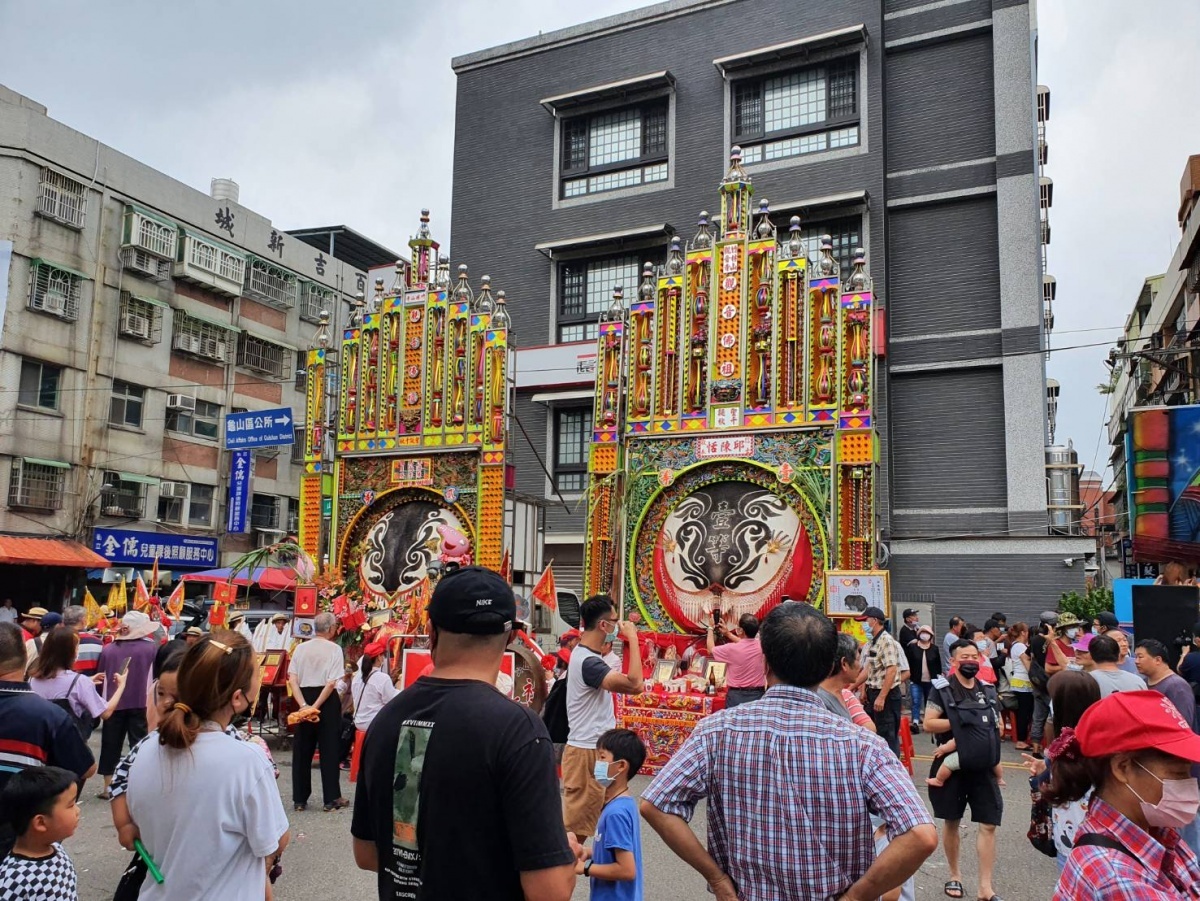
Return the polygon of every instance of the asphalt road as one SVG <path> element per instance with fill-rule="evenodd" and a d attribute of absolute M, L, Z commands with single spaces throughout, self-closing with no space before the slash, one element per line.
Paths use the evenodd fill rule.
<path fill-rule="evenodd" d="M 277 901 L 362 901 L 375 897 L 374 875 L 355 869 L 350 850 L 350 812 L 323 813 L 319 804 L 303 813 L 290 812 L 290 752 L 275 753 L 281 770 L 279 783 L 292 825 L 292 842 L 284 857 L 284 874 L 276 885 Z M 1051 897 L 1057 875 L 1055 862 L 1035 851 L 1024 836 L 1028 825 L 1029 797 L 1026 781 L 1017 765 L 1020 756 L 1005 743 L 1004 753 L 1009 775 L 1005 798 L 1005 823 L 998 831 L 996 890 L 1007 901 L 1046 901 Z M 98 777 L 86 785 L 79 831 L 65 844 L 79 873 L 79 897 L 85 901 L 109 901 L 130 854 L 119 847 L 106 803 L 93 797 L 100 786 Z M 643 826 L 645 898 L 649 901 L 694 901 L 708 897 L 701 878 L 671 854 L 650 828 Z M 945 860 L 940 848 L 916 874 L 917 899 L 944 899 L 942 887 L 948 875 Z M 974 846 L 976 829 L 965 819 L 962 843 L 964 850 L 963 870 L 967 901 L 976 897 Z M 699 809 L 692 825 L 700 835 L 704 834 L 704 808 Z M 574 895 L 575 901 L 588 899 L 587 884 L 581 878 Z M 918 756 L 928 751 L 927 739 L 915 736 Z M 343 793 L 352 798 L 351 787 L 343 773 Z M 648 780 L 637 779 L 632 787 L 639 792 Z M 314 771 L 314 784 L 319 787 L 319 778 Z"/>

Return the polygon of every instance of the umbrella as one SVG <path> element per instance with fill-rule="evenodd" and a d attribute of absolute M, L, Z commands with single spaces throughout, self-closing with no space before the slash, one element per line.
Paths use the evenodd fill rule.
<path fill-rule="evenodd" d="M 232 568 L 227 567 L 185 574 L 181 580 L 185 582 L 220 583 L 232 581 L 235 585 L 244 586 L 256 584 L 264 590 L 289 591 L 296 588 L 296 574 L 293 569 L 278 567 L 259 567 L 252 570 L 246 569 L 239 570 L 231 581 Z"/>

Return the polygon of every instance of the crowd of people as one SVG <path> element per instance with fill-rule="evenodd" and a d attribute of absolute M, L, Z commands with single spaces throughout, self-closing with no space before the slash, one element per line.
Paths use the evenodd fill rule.
<path fill-rule="evenodd" d="M 567 901 L 582 875 L 596 900 L 644 898 L 642 821 L 724 901 L 786 898 L 915 899 L 914 874 L 940 844 L 946 859 L 945 896 L 964 898 L 960 823 L 968 808 L 976 825 L 977 899 L 1000 901 L 995 880 L 996 832 L 1003 819 L 1001 736 L 1007 732 L 1024 755 L 1035 794 L 1029 840 L 1060 865 L 1055 900 L 1200 898 L 1197 681 L 1200 671 L 1200 634 L 1176 666 L 1171 649 L 1151 637 L 1133 643 L 1110 612 L 1088 621 L 1048 610 L 1034 627 L 996 613 L 980 628 L 955 615 L 942 639 L 910 609 L 894 635 L 884 609 L 869 606 L 860 614 L 863 642 L 806 603 L 782 602 L 760 622 L 753 615 L 708 626 L 702 648 L 727 667 L 726 707 L 703 720 L 635 799 L 631 785 L 648 753 L 637 733 L 618 727 L 614 696 L 645 691 L 638 630 L 606 595 L 587 599 L 554 661 L 562 712 L 561 747 L 551 738 L 558 726 L 497 690 L 516 621 L 516 598 L 501 576 L 476 566 L 443 575 L 428 604 L 431 668 L 403 691 L 384 642 L 369 642 L 355 665 L 347 663 L 333 614 L 317 615 L 313 637 L 291 648 L 287 690 L 295 701 L 291 807 L 298 814 L 311 803 L 313 759 L 319 754 L 323 811 L 349 808 L 341 786 L 344 766 L 356 787 L 350 824 L 354 863 L 377 874 L 379 898 L 527 898 Z M 283 622 L 248 638 L 237 621 L 209 632 L 188 628 L 172 641 L 141 611 L 127 612 L 109 642 L 87 632 L 84 609 L 70 606 L 59 615 L 34 608 L 0 621 L 0 899 L 77 899 L 76 874 L 62 843 L 74 833 L 84 784 L 99 772 L 121 848 L 132 852 L 115 899 L 271 898 L 291 833 L 271 750 L 243 725 L 263 701 L 258 651 Z M 909 775 L 899 747 L 908 732 L 928 734 L 933 746 L 928 773 Z M 707 842 L 688 825 L 701 800 L 707 803 Z M 87 741 L 100 728 L 98 761 Z"/>

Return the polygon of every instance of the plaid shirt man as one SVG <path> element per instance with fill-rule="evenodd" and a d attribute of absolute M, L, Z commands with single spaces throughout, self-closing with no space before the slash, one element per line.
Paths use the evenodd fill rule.
<path fill-rule="evenodd" d="M 1181 840 L 1177 830 L 1155 828 L 1150 832 L 1143 830 L 1099 797 L 1094 796 L 1085 819 L 1077 831 L 1076 836 L 1093 833 L 1115 839 L 1129 852 L 1089 845 L 1078 846 L 1072 850 L 1052 901 L 1173 901 L 1184 898 L 1200 898 L 1200 860 Z"/>
<path fill-rule="evenodd" d="M 742 901 L 787 901 L 801 897 L 813 901 L 836 898 L 865 873 L 875 858 L 871 812 L 884 819 L 891 838 L 932 822 L 899 760 L 879 738 L 826 710 L 814 691 L 789 685 L 774 685 L 759 702 L 706 717 L 641 797 L 661 811 L 689 820 L 699 799 L 708 798 L 708 849 L 718 865 L 733 880 Z"/>
<path fill-rule="evenodd" d="M 897 674 L 893 683 L 894 688 L 899 687 L 900 682 L 899 669 L 901 668 L 902 650 L 898 642 L 885 628 L 877 637 L 869 641 L 865 647 L 865 663 L 867 671 L 866 687 L 881 690 L 887 669 L 892 666 L 897 667 Z"/>

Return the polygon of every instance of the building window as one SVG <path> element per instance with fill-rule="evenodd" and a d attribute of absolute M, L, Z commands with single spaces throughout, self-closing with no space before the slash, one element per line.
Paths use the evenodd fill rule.
<path fill-rule="evenodd" d="M 258 300 L 273 306 L 289 309 L 296 305 L 298 289 L 297 277 L 289 272 L 262 259 L 253 259 L 246 273 L 245 296 Z"/>
<path fill-rule="evenodd" d="M 298 498 L 287 498 L 287 532 L 291 534 L 295 534 L 299 531 L 300 513 L 300 506 Z"/>
<path fill-rule="evenodd" d="M 40 192 L 37 211 L 40 215 L 76 229 L 83 229 L 86 217 L 86 187 L 82 184 L 48 168 L 43 168 L 41 174 Z"/>
<path fill-rule="evenodd" d="M 559 267 L 558 306 L 557 321 L 559 342 L 594 340 L 597 335 L 597 323 L 601 314 L 611 306 L 613 289 L 619 286 L 624 287 L 627 299 L 639 286 L 643 257 L 634 253 L 613 257 L 563 262 Z"/>
<path fill-rule="evenodd" d="M 219 325 L 189 315 L 181 311 L 175 311 L 172 348 L 212 362 L 225 363 L 229 358 L 229 344 L 232 337 L 230 330 Z"/>
<path fill-rule="evenodd" d="M 192 234 L 187 234 L 185 243 L 186 249 L 185 260 L 192 266 L 231 281 L 243 282 L 245 259 L 217 245 L 204 240 Z"/>
<path fill-rule="evenodd" d="M 178 231 L 174 225 L 154 219 L 131 206 L 126 208 L 123 236 L 123 246 L 137 248 L 156 256 L 169 260 L 175 259 L 177 249 Z"/>
<path fill-rule="evenodd" d="M 588 452 L 592 437 L 592 411 L 591 406 L 556 410 L 554 434 L 554 468 L 555 484 L 558 491 L 566 493 L 580 493 L 586 489 Z"/>
<path fill-rule="evenodd" d="M 742 146 L 744 163 L 756 163 L 855 145 L 859 144 L 858 79 L 858 59 L 853 57 L 815 66 L 757 78 L 739 80 L 733 83 L 733 139 Z"/>
<path fill-rule="evenodd" d="M 213 486 L 180 482 L 161 482 L 159 491 L 158 518 L 161 522 L 204 528 L 211 527 L 214 511 L 214 498 L 215 490 Z"/>
<path fill-rule="evenodd" d="M 9 506 L 35 510 L 52 511 L 61 509 L 64 491 L 65 476 L 70 467 L 65 463 L 29 458 L 14 458 L 12 465 L 9 490 Z"/>
<path fill-rule="evenodd" d="M 565 120 L 561 128 L 561 154 L 562 198 L 570 198 L 644 184 L 667 181 L 668 175 L 668 99 L 660 99 L 648 103 Z"/>
<path fill-rule="evenodd" d="M 72 321 L 77 318 L 82 289 L 83 276 L 40 260 L 34 260 L 32 266 L 29 300 L 29 308 Z"/>
<path fill-rule="evenodd" d="M 260 529 L 273 530 L 278 528 L 279 518 L 279 498 L 274 496 L 255 493 L 251 497 L 250 525 L 253 529 Z"/>
<path fill-rule="evenodd" d="M 840 268 L 840 276 L 845 280 L 853 270 L 854 250 L 863 246 L 861 232 L 861 217 L 850 216 L 802 224 L 801 236 L 809 261 L 815 263 L 820 257 L 822 235 L 830 234 L 833 255 Z M 771 219 L 777 230 L 777 240 L 784 245 L 790 239 L 788 230 L 792 213 L 786 211 L 772 212 Z"/>
<path fill-rule="evenodd" d="M 30 360 L 22 360 L 18 398 L 18 403 L 25 406 L 35 407 L 47 410 L 59 410 L 59 397 L 62 368 Z"/>
<path fill-rule="evenodd" d="M 147 345 L 157 344 L 161 341 L 162 323 L 162 310 L 161 306 L 127 292 L 121 292 L 121 308 L 119 324 L 119 332 L 121 336 L 138 340 Z"/>
<path fill-rule="evenodd" d="M 124 426 L 141 429 L 143 420 L 143 411 L 145 396 L 145 389 L 123 381 L 113 380 L 109 421 L 110 425 Z"/>
<path fill-rule="evenodd" d="M 169 431 L 216 441 L 220 433 L 221 407 L 217 404 L 196 400 L 194 410 L 182 408 L 167 408 L 165 427 Z"/>
<path fill-rule="evenodd" d="M 141 519 L 144 515 L 145 495 L 145 483 L 123 479 L 119 472 L 106 472 L 104 479 L 105 489 L 102 493 L 102 514 L 106 516 Z"/>
<path fill-rule="evenodd" d="M 332 315 L 336 302 L 336 295 L 334 291 L 313 282 L 304 282 L 301 289 L 300 318 L 313 323 L 319 323 L 321 312 L 328 312 Z"/>
<path fill-rule="evenodd" d="M 279 379 L 284 376 L 285 360 L 294 360 L 293 352 L 284 347 L 243 332 L 239 345 L 238 365 Z"/>
<path fill-rule="evenodd" d="M 299 350 L 296 353 L 296 365 L 294 386 L 296 391 L 305 391 L 307 384 L 307 351 Z"/>
<path fill-rule="evenodd" d="M 293 464 L 302 464 L 304 461 L 304 444 L 306 439 L 305 426 L 301 424 L 293 424 L 293 435 L 294 439 L 290 449 L 290 462 Z"/>

